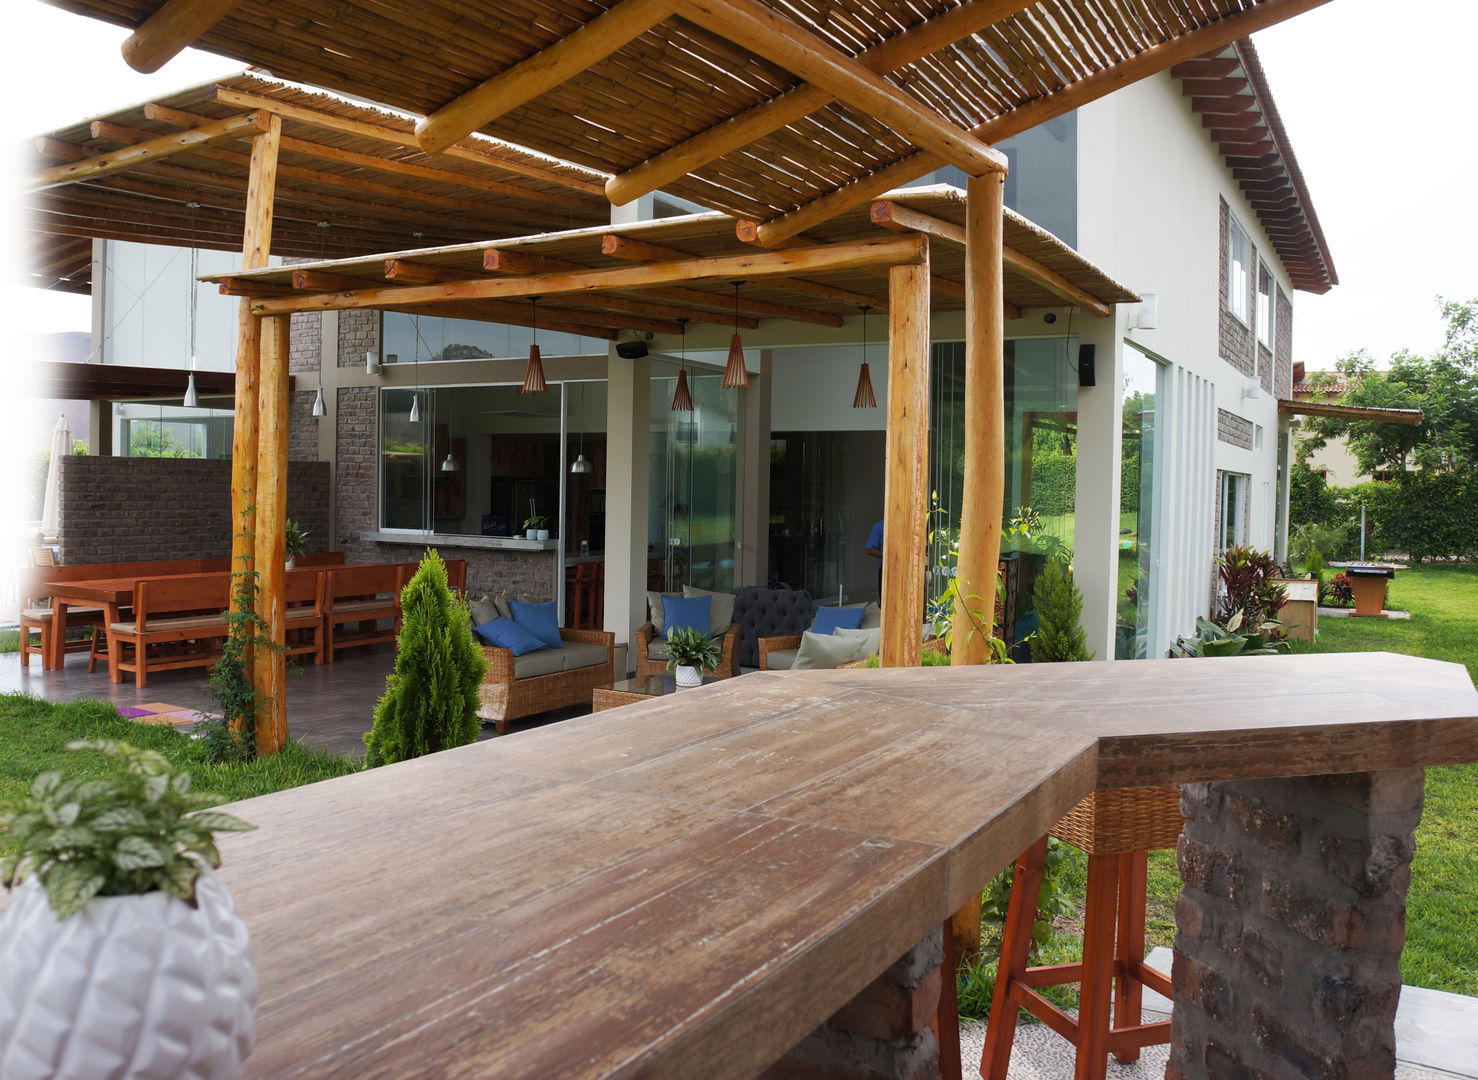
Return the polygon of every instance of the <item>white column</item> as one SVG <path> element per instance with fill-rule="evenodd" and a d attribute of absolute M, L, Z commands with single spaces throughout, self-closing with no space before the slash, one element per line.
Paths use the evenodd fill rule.
<path fill-rule="evenodd" d="M 1113 660 L 1116 622 L 1122 417 L 1122 336 L 1119 325 L 1124 316 L 1117 308 L 1114 317 L 1082 321 L 1079 342 L 1095 345 L 1095 386 L 1078 388 L 1078 462 L 1076 483 L 1074 577 L 1084 596 L 1082 619 L 1088 649 L 1100 660 Z"/>
<path fill-rule="evenodd" d="M 627 643 L 627 664 L 634 658 L 633 633 L 646 619 L 645 603 L 647 547 L 650 404 L 650 358 L 627 360 L 619 357 L 613 344 L 608 352 L 608 387 L 604 629 L 615 632 L 618 643 Z"/>

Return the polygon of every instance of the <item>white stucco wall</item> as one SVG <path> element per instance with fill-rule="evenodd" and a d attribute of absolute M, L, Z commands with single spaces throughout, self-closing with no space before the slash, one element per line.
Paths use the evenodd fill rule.
<path fill-rule="evenodd" d="M 1277 450 L 1279 426 L 1275 395 L 1243 396 L 1253 381 L 1218 356 L 1220 277 L 1220 198 L 1226 202 L 1286 294 L 1292 296 L 1290 282 L 1256 216 L 1176 80 L 1163 72 L 1083 108 L 1079 114 L 1079 251 L 1137 292 L 1158 294 L 1157 329 L 1134 329 L 1136 307 L 1120 310 L 1116 346 L 1119 354 L 1128 342 L 1164 365 L 1156 408 L 1159 444 L 1152 590 L 1155 600 L 1150 656 L 1162 655 L 1170 640 L 1193 631 L 1195 615 L 1205 611 L 1209 598 L 1216 469 L 1250 476 L 1251 503 L 1248 542 L 1261 549 L 1273 549 L 1278 508 Z M 1262 447 L 1245 450 L 1216 439 L 1217 409 L 1226 410 L 1262 428 Z"/>

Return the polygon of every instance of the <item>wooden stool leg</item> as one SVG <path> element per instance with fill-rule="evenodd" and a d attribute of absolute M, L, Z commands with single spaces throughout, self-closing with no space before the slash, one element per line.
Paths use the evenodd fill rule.
<path fill-rule="evenodd" d="M 1147 851 L 1117 855 L 1120 869 L 1118 912 L 1117 956 L 1123 961 L 1122 974 L 1116 979 L 1113 1010 L 1113 1022 L 1115 1030 L 1140 1025 L 1142 1018 L 1143 984 L 1135 974 L 1135 966 L 1144 959 L 1145 919 L 1147 884 Z M 1119 1061 L 1127 1064 L 1139 1059 L 1139 1048 L 1132 1048 L 1114 1054 Z"/>
<path fill-rule="evenodd" d="M 1044 836 L 1018 858 L 1015 868 L 1010 902 L 1003 930 L 1000 957 L 986 1037 L 979 1071 L 983 1080 L 1006 1080 L 1019 1009 L 1010 997 L 1010 985 L 1014 977 L 1026 970 L 1035 922 L 1037 904 L 1044 869 L 1048 838 Z"/>
<path fill-rule="evenodd" d="M 1084 931 L 1084 949 L 1080 987 L 1079 1034 L 1074 1075 L 1075 1080 L 1104 1080 L 1107 1069 L 1108 1039 L 1114 963 L 1114 938 L 1120 872 L 1118 856 L 1089 856 L 1088 866 Z"/>
<path fill-rule="evenodd" d="M 943 924 L 943 943 L 944 959 L 941 972 L 941 989 L 934 1025 L 940 1065 L 940 1080 L 962 1080 L 962 1061 L 960 1044 L 956 978 L 958 960 L 955 952 L 951 919 Z"/>

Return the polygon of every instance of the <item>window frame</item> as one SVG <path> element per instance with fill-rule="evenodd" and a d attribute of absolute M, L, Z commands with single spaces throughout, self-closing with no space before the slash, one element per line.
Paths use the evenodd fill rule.
<path fill-rule="evenodd" d="M 1252 250 L 1250 237 L 1232 212 L 1228 210 L 1227 288 L 1224 301 L 1230 314 L 1246 327 L 1251 325 Z M 1240 236 L 1242 249 L 1242 262 L 1238 261 L 1238 240 Z"/>
<path fill-rule="evenodd" d="M 1259 258 L 1256 297 L 1257 340 L 1272 352 L 1274 348 L 1274 330 L 1276 315 L 1275 293 L 1276 281 L 1266 262 Z M 1263 292 L 1264 281 L 1267 285 L 1267 291 Z M 1266 309 L 1264 313 L 1264 298 L 1266 298 Z"/>

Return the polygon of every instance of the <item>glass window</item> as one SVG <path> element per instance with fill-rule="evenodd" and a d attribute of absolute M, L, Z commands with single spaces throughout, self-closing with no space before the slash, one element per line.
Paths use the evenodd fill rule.
<path fill-rule="evenodd" d="M 1218 546 L 1223 550 L 1245 543 L 1246 532 L 1245 505 L 1250 477 L 1245 474 L 1223 472 L 1222 477 L 1221 534 Z"/>
<path fill-rule="evenodd" d="M 1265 263 L 1259 261 L 1257 309 L 1256 318 L 1258 340 L 1269 349 L 1273 349 L 1273 333 L 1274 305 L 1272 300 L 1273 290 L 1273 278 Z"/>
<path fill-rule="evenodd" d="M 1228 229 L 1229 235 L 1226 303 L 1231 313 L 1244 323 L 1249 322 L 1250 245 L 1247 235 L 1235 218 L 1228 213 Z"/>
<path fill-rule="evenodd" d="M 120 402 L 113 405 L 113 444 L 117 456 L 191 458 L 227 458 L 231 456 L 234 425 L 234 410 L 176 406 L 164 406 L 139 402 Z"/>
<path fill-rule="evenodd" d="M 1143 658 L 1148 655 L 1154 581 L 1154 492 L 1158 441 L 1157 405 L 1161 365 L 1139 350 L 1126 346 L 1124 350 L 1124 381 L 1122 415 L 1117 622 L 1115 654 L 1118 659 Z"/>
<path fill-rule="evenodd" d="M 527 356 L 535 335 L 531 327 L 477 321 L 413 315 L 397 312 L 383 312 L 382 363 L 410 363 L 418 357 L 423 361 L 518 358 Z M 604 357 L 608 348 L 603 340 L 550 330 L 544 327 L 560 322 L 558 309 L 546 310 L 543 304 L 539 305 L 537 339 L 543 356 L 598 354 Z"/>
<path fill-rule="evenodd" d="M 671 406 L 677 378 L 652 378 L 651 389 L 648 588 L 679 592 L 684 584 L 711 590 L 726 590 L 734 587 L 734 561 L 737 524 L 738 417 L 739 395 L 722 388 L 722 374 L 696 375 L 690 367 L 687 380 L 694 407 L 692 411 L 672 411 Z"/>

